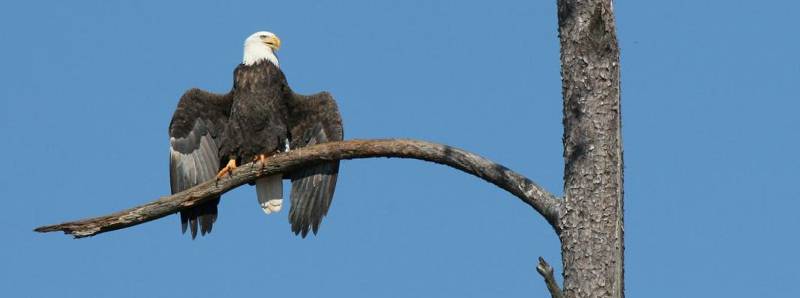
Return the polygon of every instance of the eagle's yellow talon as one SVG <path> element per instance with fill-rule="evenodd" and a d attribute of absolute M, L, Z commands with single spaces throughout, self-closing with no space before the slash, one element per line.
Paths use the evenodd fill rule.
<path fill-rule="evenodd" d="M 267 157 L 263 154 L 260 154 L 258 158 L 262 169 L 265 167 Z"/>
<path fill-rule="evenodd" d="M 219 171 L 219 172 L 216 177 L 216 179 L 219 179 L 223 177 L 227 174 L 227 175 L 231 175 L 233 171 L 237 168 L 236 161 L 235 159 L 230 159 L 229 161 L 223 169 Z"/>

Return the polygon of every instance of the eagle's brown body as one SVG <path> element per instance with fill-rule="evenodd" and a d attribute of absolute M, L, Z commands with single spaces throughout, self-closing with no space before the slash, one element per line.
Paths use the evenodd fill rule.
<path fill-rule="evenodd" d="M 271 62 L 264 60 L 251 65 L 239 64 L 234 73 L 234 87 L 228 94 L 220 95 L 193 89 L 183 95 L 173 116 L 169 130 L 171 147 L 170 170 L 172 193 L 179 192 L 210 179 L 232 158 L 239 163 L 249 163 L 260 155 L 270 155 L 285 150 L 288 145 L 293 148 L 343 139 L 341 118 L 335 102 L 329 93 L 324 92 L 308 96 L 296 94 L 289 87 L 281 70 Z M 330 205 L 335 187 L 339 161 L 324 163 L 301 169 L 289 175 L 292 181 L 290 220 L 294 232 L 305 236 L 310 229 L 316 232 Z M 201 205 L 181 211 L 181 219 L 183 230 L 190 226 L 194 238 L 199 223 L 201 235 L 210 232 L 217 215 L 218 198 Z"/>

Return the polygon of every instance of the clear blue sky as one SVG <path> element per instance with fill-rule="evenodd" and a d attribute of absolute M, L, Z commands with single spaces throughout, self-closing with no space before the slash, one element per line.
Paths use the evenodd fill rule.
<path fill-rule="evenodd" d="M 0 10 L 0 115 L 4 162 L 0 177 L 3 212 L 0 216 L 0 295 L 7 297 L 229 297 L 275 296 L 316 297 L 323 295 L 362 297 L 542 297 L 548 294 L 534 267 L 541 254 L 561 271 L 558 239 L 542 219 L 527 206 L 493 186 L 449 168 L 410 160 L 373 159 L 344 162 L 334 203 L 319 236 L 303 240 L 290 233 L 286 212 L 267 218 L 258 207 L 253 189 L 247 186 L 225 195 L 212 235 L 193 241 L 180 233 L 178 216 L 78 241 L 59 234 L 33 234 L 34 226 L 108 213 L 152 200 L 169 192 L 167 126 L 178 97 L 191 86 L 224 93 L 230 88 L 233 68 L 241 61 L 243 38 L 258 30 L 270 30 L 282 37 L 281 64 L 291 84 L 303 93 L 329 89 L 339 101 L 348 138 L 415 138 L 451 144 L 481 154 L 526 175 L 558 194 L 562 193 L 561 103 L 555 1 L 525 1 L 502 3 L 410 1 L 342 3 L 338 1 L 168 2 L 114 4 L 109 1 L 5 2 Z M 796 1 L 684 1 L 615 1 L 622 55 L 622 89 L 626 179 L 626 289 L 629 297 L 800 297 L 800 260 L 798 175 L 800 54 Z"/>

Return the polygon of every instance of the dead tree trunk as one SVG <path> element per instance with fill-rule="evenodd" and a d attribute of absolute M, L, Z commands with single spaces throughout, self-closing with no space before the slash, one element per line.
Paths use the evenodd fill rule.
<path fill-rule="evenodd" d="M 623 162 L 620 109 L 619 52 L 616 36 L 612 0 L 558 0 L 558 21 L 561 50 L 561 72 L 562 78 L 565 170 L 564 175 L 564 202 L 560 222 L 560 235 L 564 272 L 563 293 L 565 297 L 624 297 L 623 192 Z"/>
<path fill-rule="evenodd" d="M 291 171 L 296 168 L 323 161 L 378 157 L 414 158 L 444 164 L 474 175 L 505 189 L 532 207 L 550 223 L 561 240 L 564 284 L 562 290 L 555 280 L 553 268 L 540 257 L 537 270 L 544 278 L 553 298 L 569 297 L 624 297 L 623 186 L 623 165 L 620 108 L 619 55 L 611 0 L 557 0 L 559 33 L 561 48 L 565 169 L 564 176 L 564 198 L 560 200 L 532 181 L 506 168 L 471 153 L 449 146 L 413 140 L 381 140 L 334 142 L 302 148 L 270 157 L 264 166 L 244 165 L 228 179 L 203 183 L 183 192 L 162 198 L 147 204 L 104 216 L 36 228 L 38 232 L 62 231 L 78 238 L 91 236 L 136 225 L 163 217 L 204 202 L 225 192 L 262 176 Z"/>

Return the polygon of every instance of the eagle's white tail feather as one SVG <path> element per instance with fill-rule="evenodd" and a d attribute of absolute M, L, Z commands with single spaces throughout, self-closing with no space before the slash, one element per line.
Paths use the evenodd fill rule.
<path fill-rule="evenodd" d="M 283 192 L 282 175 L 273 175 L 267 177 L 256 179 L 256 190 L 259 203 L 263 211 L 267 214 L 280 211 L 282 206 L 282 196 Z"/>

